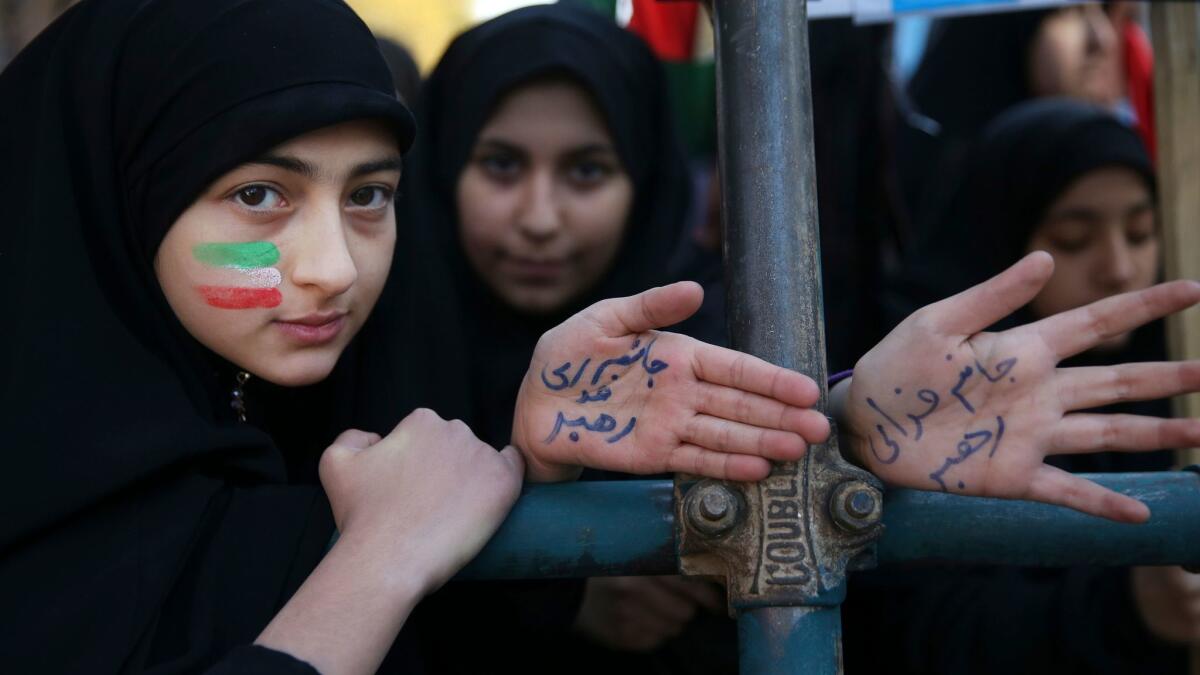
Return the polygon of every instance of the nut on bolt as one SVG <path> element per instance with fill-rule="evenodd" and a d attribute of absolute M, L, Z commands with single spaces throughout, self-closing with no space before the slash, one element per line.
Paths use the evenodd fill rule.
<path fill-rule="evenodd" d="M 850 480 L 842 483 L 834 489 L 830 502 L 830 511 L 835 524 L 849 532 L 863 532 L 878 523 L 882 514 L 882 495 L 878 489 L 862 481 Z"/>
<path fill-rule="evenodd" d="M 704 480 L 693 486 L 687 493 L 684 499 L 684 511 L 691 527 L 707 536 L 718 536 L 730 530 L 740 520 L 742 508 L 739 497 L 727 486 L 716 481 Z"/>

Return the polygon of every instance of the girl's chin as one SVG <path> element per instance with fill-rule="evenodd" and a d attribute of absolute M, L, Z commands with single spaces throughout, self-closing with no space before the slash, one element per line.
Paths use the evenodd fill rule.
<path fill-rule="evenodd" d="M 328 378 L 336 364 L 336 360 L 331 360 L 327 362 L 317 362 L 316 358 L 307 363 L 284 364 L 280 363 L 268 364 L 258 368 L 243 368 L 252 375 L 257 378 L 278 386 L 291 388 L 308 386 L 318 383 Z"/>

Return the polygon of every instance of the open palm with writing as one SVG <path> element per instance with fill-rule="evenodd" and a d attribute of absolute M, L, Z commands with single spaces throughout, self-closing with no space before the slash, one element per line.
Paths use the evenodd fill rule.
<path fill-rule="evenodd" d="M 704 293 L 697 283 L 681 282 L 629 297 L 606 300 L 593 305 L 541 336 L 520 391 L 514 418 L 513 443 L 526 454 L 528 480 L 541 481 L 574 479 L 583 466 L 632 473 L 684 472 L 725 479 L 751 481 L 767 476 L 771 460 L 789 461 L 801 458 L 809 443 L 823 442 L 829 434 L 828 419 L 811 407 L 818 399 L 817 385 L 806 376 L 741 353 L 709 345 L 685 336 L 654 330 L 680 322 L 698 310 Z"/>
<path fill-rule="evenodd" d="M 1109 451 L 1138 451 L 1200 444 L 1200 420 L 1077 412 L 1118 402 L 1162 398 L 1200 389 L 1200 362 L 1141 363 L 1102 367 L 1057 368 L 1059 361 L 1200 301 L 1200 283 L 1179 281 L 1112 297 L 999 333 L 980 332 L 1028 303 L 1050 278 L 1054 263 L 1047 253 L 1033 253 L 991 280 L 915 312 L 858 362 L 847 391 L 834 394 L 849 451 L 870 470 L 892 485 L 973 495 L 1041 501 L 1124 522 L 1142 522 L 1150 516 L 1146 505 L 1043 462 L 1047 455 Z"/>

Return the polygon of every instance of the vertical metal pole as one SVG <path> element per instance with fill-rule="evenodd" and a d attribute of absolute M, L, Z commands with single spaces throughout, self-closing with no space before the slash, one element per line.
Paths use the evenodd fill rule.
<path fill-rule="evenodd" d="M 735 348 L 807 374 L 821 385 L 824 409 L 825 355 L 806 5 L 806 0 L 713 0 L 717 64 L 718 142 L 723 200 L 724 242 L 731 337 Z M 799 672 L 840 673 L 840 616 L 837 604 L 830 606 L 772 607 L 750 609 L 739 614 L 742 674 Z M 780 470 L 807 483 L 813 452 L 798 466 L 784 466 Z"/>
<path fill-rule="evenodd" d="M 823 385 L 826 375 L 820 257 L 806 7 L 806 0 L 714 0 L 717 59 L 718 144 L 723 203 L 724 241 L 731 335 L 734 348 L 805 373 Z"/>
<path fill-rule="evenodd" d="M 802 673 L 806 675 L 832 675 L 841 672 L 841 637 L 840 620 L 837 609 L 814 607 L 778 607 L 750 610 L 742 613 L 738 619 L 740 674 L 765 674 Z"/>

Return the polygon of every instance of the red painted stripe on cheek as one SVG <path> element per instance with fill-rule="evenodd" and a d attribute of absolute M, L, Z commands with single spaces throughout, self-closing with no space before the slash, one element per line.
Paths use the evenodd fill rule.
<path fill-rule="evenodd" d="M 278 289 L 272 288 L 251 288 L 212 286 L 198 286 L 197 290 L 204 298 L 208 305 L 215 307 L 229 309 L 272 308 L 278 306 L 283 299 Z"/>

